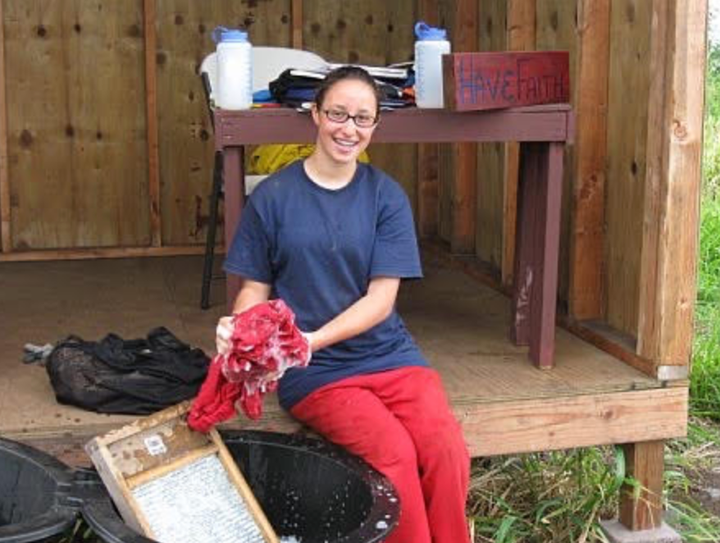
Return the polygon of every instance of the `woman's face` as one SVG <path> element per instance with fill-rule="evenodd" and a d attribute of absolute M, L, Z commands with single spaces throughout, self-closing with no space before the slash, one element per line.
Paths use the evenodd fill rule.
<path fill-rule="evenodd" d="M 335 163 L 342 165 L 355 162 L 360 154 L 367 148 L 376 125 L 365 127 L 359 127 L 352 118 L 348 118 L 343 122 L 334 121 L 330 118 L 337 118 L 340 113 L 346 113 L 352 116 L 358 116 L 366 121 L 376 118 L 377 102 L 373 89 L 362 81 L 351 79 L 339 81 L 327 90 L 323 102 L 319 107 L 312 110 L 313 119 L 318 129 L 317 144 L 322 153 Z"/>

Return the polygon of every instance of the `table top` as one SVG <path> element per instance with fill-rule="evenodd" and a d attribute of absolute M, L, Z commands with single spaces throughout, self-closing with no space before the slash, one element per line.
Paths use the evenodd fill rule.
<path fill-rule="evenodd" d="M 426 142 L 488 142 L 492 141 L 547 142 L 572 142 L 574 127 L 574 115 L 569 104 L 553 104 L 484 111 L 468 111 L 460 112 L 441 109 L 427 109 L 411 108 L 382 112 L 380 122 L 373 137 L 373 143 Z M 308 113 L 302 113 L 290 108 L 260 108 L 240 111 L 215 110 L 216 149 L 221 150 L 226 147 L 250 144 L 273 143 L 298 143 L 315 142 L 316 130 Z"/>

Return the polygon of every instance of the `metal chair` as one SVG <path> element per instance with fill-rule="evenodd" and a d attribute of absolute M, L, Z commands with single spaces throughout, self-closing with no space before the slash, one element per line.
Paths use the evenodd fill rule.
<path fill-rule="evenodd" d="M 260 46 L 252 48 L 253 76 L 253 92 L 268 88 L 269 82 L 277 78 L 287 68 L 309 69 L 325 69 L 328 63 L 321 57 L 312 52 L 289 48 Z M 200 308 L 204 310 L 210 308 L 210 289 L 213 276 L 214 255 L 220 200 L 223 196 L 222 153 L 216 152 L 214 158 L 212 181 L 212 188 L 210 196 L 209 222 L 207 230 L 202 279 Z M 215 96 L 214 92 L 217 82 L 217 64 L 216 53 L 213 52 L 205 57 L 199 69 L 211 123 L 214 132 L 214 122 Z"/>

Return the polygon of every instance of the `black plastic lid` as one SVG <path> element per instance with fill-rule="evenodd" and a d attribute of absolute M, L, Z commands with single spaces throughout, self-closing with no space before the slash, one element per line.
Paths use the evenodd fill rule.
<path fill-rule="evenodd" d="M 60 534 L 72 526 L 77 516 L 78 507 L 73 495 L 74 470 L 47 454 L 31 447 L 12 441 L 0 438 L 0 543 L 17 543 L 34 542 Z"/>

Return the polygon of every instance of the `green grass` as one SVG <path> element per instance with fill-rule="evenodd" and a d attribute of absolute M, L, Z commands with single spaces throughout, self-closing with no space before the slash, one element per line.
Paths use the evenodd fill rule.
<path fill-rule="evenodd" d="M 720 197 L 707 197 L 702 206 L 702 217 L 700 237 L 700 259 L 698 269 L 698 296 L 696 310 L 696 330 L 693 349 L 693 363 L 691 377 L 691 409 L 694 414 L 720 420 Z"/>
<path fill-rule="evenodd" d="M 617 506 L 617 491 L 624 478 L 624 462 L 616 463 L 613 449 L 604 447 L 493 458 L 474 463 L 472 479 L 469 513 L 475 523 L 476 541 L 506 543 L 523 541 L 535 543 L 579 541 L 604 541 L 596 521 L 600 516 L 612 517 Z"/>
<path fill-rule="evenodd" d="M 714 45 L 708 57 L 708 66 L 703 166 L 703 184 L 700 228 L 695 336 L 691 378 L 691 410 L 693 414 L 720 420 L 720 46 Z"/>

